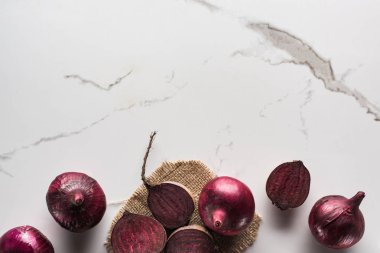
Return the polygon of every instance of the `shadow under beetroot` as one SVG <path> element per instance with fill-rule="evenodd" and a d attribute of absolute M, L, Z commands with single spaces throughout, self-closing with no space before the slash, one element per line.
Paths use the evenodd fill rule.
<path fill-rule="evenodd" d="M 296 208 L 294 208 L 286 210 L 282 210 L 277 207 L 269 202 L 266 206 L 266 213 L 268 214 L 267 217 L 270 217 L 273 221 L 273 222 L 278 229 L 288 229 L 294 224 L 296 219 L 297 219 L 299 210 Z"/>

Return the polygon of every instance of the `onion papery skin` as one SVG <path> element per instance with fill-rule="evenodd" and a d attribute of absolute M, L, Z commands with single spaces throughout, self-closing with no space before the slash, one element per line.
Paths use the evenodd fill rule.
<path fill-rule="evenodd" d="M 214 179 L 207 183 L 202 190 L 199 197 L 199 214 L 206 227 L 219 234 L 228 236 L 237 235 L 246 229 L 251 223 L 253 219 L 255 210 L 255 205 L 254 198 L 250 189 L 242 182 L 232 177 L 222 176 Z"/>
<path fill-rule="evenodd" d="M 114 227 L 111 234 L 111 245 L 114 253 L 160 253 L 164 249 L 167 237 L 164 227 L 156 220 L 147 216 L 126 212 L 117 222 Z"/>
<path fill-rule="evenodd" d="M 96 180 L 83 173 L 75 172 L 67 172 L 56 177 L 50 185 L 46 196 L 46 200 L 49 211 L 55 220 L 64 228 L 70 231 L 80 233 L 88 230 L 97 225 L 101 220 L 106 210 L 106 198 L 102 189 Z"/>
<path fill-rule="evenodd" d="M 282 210 L 299 207 L 304 203 L 308 196 L 310 188 L 310 174 L 308 170 L 301 161 L 294 161 L 290 162 L 284 163 L 276 167 L 271 173 L 267 180 L 266 187 L 266 191 L 269 198 L 275 206 Z"/>
<path fill-rule="evenodd" d="M 365 229 L 365 223 L 363 215 L 359 208 L 360 203 L 364 197 L 364 192 L 358 192 L 355 196 L 350 199 L 337 195 L 332 195 L 324 197 L 317 201 L 310 212 L 309 219 L 309 227 L 314 237 L 322 244 L 330 248 L 341 249 L 349 248 L 358 242 L 363 236 Z"/>
<path fill-rule="evenodd" d="M 194 211 L 195 207 L 193 198 L 191 194 L 188 189 L 181 185 L 177 183 L 171 182 L 165 182 L 158 185 L 152 186 L 148 186 L 148 196 L 147 200 L 148 206 L 152 213 L 155 218 L 166 228 L 171 229 L 175 229 L 182 226 L 187 225 Z"/>
<path fill-rule="evenodd" d="M 165 253 L 216 253 L 216 246 L 211 236 L 202 226 L 196 225 L 192 225 L 184 227 L 178 229 L 171 234 L 167 242 L 165 249 Z"/>
<path fill-rule="evenodd" d="M 39 230 L 31 226 L 24 226 L 16 227 L 6 232 L 0 239 L 0 253 L 54 253 L 54 249 L 53 246 L 46 236 L 42 234 Z"/>

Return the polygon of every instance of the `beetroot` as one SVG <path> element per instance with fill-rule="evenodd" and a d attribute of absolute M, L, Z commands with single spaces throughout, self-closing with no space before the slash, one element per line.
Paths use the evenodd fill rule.
<path fill-rule="evenodd" d="M 197 225 L 192 225 L 184 227 L 178 229 L 171 234 L 166 245 L 165 249 L 165 253 L 216 253 L 217 249 L 215 244 L 211 236 L 204 227 Z"/>
<path fill-rule="evenodd" d="M 310 173 L 301 161 L 295 161 L 291 162 L 284 163 L 276 167 L 271 173 L 267 181 L 266 186 L 266 191 L 269 198 L 271 199 L 272 203 L 282 210 L 285 210 L 289 208 L 295 208 L 303 204 L 307 197 L 309 193 L 310 185 Z"/>
<path fill-rule="evenodd" d="M 148 196 L 147 200 L 148 206 L 154 217 L 165 227 L 169 229 L 174 229 L 186 225 L 189 221 L 195 209 L 194 201 L 191 193 L 186 187 L 179 183 L 167 181 L 156 185 L 151 185 L 147 180 L 145 176 L 145 171 L 146 163 L 156 132 L 153 132 L 150 137 L 150 141 L 144 158 L 141 177 L 144 184 L 148 192 Z"/>
<path fill-rule="evenodd" d="M 155 219 L 142 215 L 125 212 L 123 216 L 118 220 L 113 229 L 111 235 L 111 245 L 114 253 L 160 253 L 164 249 L 167 237 L 166 232 L 162 225 Z"/>

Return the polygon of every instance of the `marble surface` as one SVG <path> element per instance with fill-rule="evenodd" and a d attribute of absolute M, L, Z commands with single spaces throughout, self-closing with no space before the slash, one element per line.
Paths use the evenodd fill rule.
<path fill-rule="evenodd" d="M 158 133 L 148 164 L 148 174 L 164 160 L 199 159 L 219 174 L 233 176 L 245 182 L 254 192 L 257 212 L 264 218 L 256 244 L 246 252 L 322 253 L 333 252 L 317 244 L 311 236 L 307 223 L 308 214 L 314 202 L 322 196 L 333 194 L 352 196 L 359 190 L 367 192 L 361 208 L 366 220 L 366 231 L 362 240 L 347 252 L 374 253 L 380 251 L 378 184 L 380 129 L 380 36 L 378 31 L 380 3 L 376 1 L 330 1 L 178 0 L 149 1 L 145 0 L 111 1 L 88 0 L 26 1 L 2 0 L 0 4 L 0 187 L 1 191 L 0 234 L 15 226 L 29 224 L 38 228 L 49 237 L 58 253 L 106 253 L 103 244 L 111 221 L 118 209 L 116 202 L 127 198 L 140 183 L 139 174 L 149 135 L 155 129 Z M 105 217 L 97 227 L 84 234 L 72 234 L 57 226 L 47 210 L 45 196 L 49 184 L 58 174 L 71 170 L 82 171 L 96 178 L 105 191 L 109 204 Z M 289 212 L 280 212 L 272 205 L 265 193 L 265 182 L 272 169 L 284 161 L 301 160 L 310 170 L 312 181 L 310 195 L 302 207 Z"/>

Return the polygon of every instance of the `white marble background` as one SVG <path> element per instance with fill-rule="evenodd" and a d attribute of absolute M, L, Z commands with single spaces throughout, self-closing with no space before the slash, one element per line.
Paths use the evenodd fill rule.
<path fill-rule="evenodd" d="M 150 132 L 157 129 L 158 135 L 148 164 L 150 172 L 164 160 L 200 159 L 219 174 L 237 177 L 249 185 L 255 196 L 257 212 L 264 218 L 257 241 L 247 252 L 321 253 L 332 252 L 318 245 L 310 235 L 307 223 L 308 214 L 314 202 L 322 196 L 333 194 L 352 196 L 360 189 L 368 194 L 360 207 L 366 219 L 366 231 L 362 241 L 346 252 L 374 253 L 380 251 L 379 187 L 380 97 L 380 36 L 378 29 L 380 22 L 380 3 L 376 1 L 321 0 L 317 1 L 193 0 L 130 0 L 116 1 L 84 0 L 80 1 L 66 0 L 49 1 L 1 0 L 0 5 L 0 188 L 0 234 L 15 226 L 29 224 L 38 228 L 49 237 L 58 253 L 105 253 L 103 245 L 109 225 L 119 206 L 110 205 L 103 220 L 97 227 L 85 234 L 72 234 L 60 228 L 48 213 L 45 196 L 48 186 L 55 176 L 65 171 L 74 170 L 85 172 L 97 179 L 105 191 L 109 203 L 127 198 L 140 183 L 139 176 L 142 159 Z M 301 159 L 312 173 L 311 193 L 303 206 L 291 212 L 281 212 L 272 206 L 265 193 L 265 182 L 272 169 L 281 163 Z"/>

